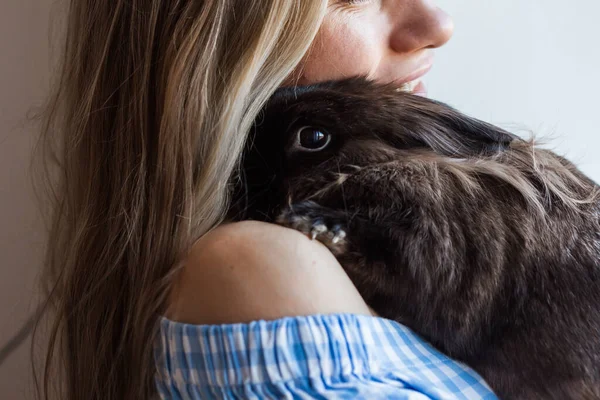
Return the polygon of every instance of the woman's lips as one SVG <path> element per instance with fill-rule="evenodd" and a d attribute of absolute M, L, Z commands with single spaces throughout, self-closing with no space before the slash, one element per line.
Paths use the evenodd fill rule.
<path fill-rule="evenodd" d="M 425 86 L 424 82 L 420 81 L 416 87 L 414 89 L 412 93 L 423 97 L 427 97 L 428 93 L 426 85 Z"/>
<path fill-rule="evenodd" d="M 432 64 L 428 64 L 418 69 L 414 72 L 401 78 L 394 80 L 395 83 L 400 86 L 408 83 L 420 80 L 420 79 L 430 71 L 433 65 Z"/>
<path fill-rule="evenodd" d="M 425 97 L 427 96 L 427 90 L 426 86 L 420 78 L 413 81 L 404 83 L 396 90 L 400 91 L 413 94 L 418 95 Z"/>
<path fill-rule="evenodd" d="M 416 95 L 427 96 L 427 90 L 426 85 L 422 82 L 422 78 L 429 72 L 433 65 L 429 64 L 429 65 L 419 69 L 415 72 L 400 79 L 395 80 L 394 83 L 398 86 L 400 91 L 411 93 Z"/>

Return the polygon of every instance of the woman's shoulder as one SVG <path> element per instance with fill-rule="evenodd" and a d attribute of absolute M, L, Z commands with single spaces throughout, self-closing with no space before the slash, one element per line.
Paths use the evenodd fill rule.
<path fill-rule="evenodd" d="M 194 324 L 216 324 L 246 322 L 257 320 L 272 320 L 288 316 L 307 315 L 329 313 L 345 313 L 370 314 L 368 307 L 334 256 L 321 244 L 296 231 L 273 224 L 251 221 L 245 221 L 220 226 L 199 239 L 191 249 L 182 269 L 176 278 L 171 293 L 169 308 L 166 316 L 177 321 Z"/>

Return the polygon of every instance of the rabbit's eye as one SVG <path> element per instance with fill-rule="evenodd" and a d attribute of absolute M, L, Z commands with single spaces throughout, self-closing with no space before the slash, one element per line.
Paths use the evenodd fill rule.
<path fill-rule="evenodd" d="M 331 137 L 328 133 L 321 129 L 310 127 L 303 127 L 298 131 L 298 135 L 297 142 L 301 150 L 308 151 L 319 151 L 325 149 L 330 142 Z"/>

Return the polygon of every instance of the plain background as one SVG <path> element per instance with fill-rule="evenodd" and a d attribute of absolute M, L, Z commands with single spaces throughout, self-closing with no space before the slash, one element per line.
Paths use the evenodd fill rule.
<path fill-rule="evenodd" d="M 436 64 L 424 82 L 429 83 L 431 96 L 449 103 L 462 111 L 525 135 L 532 132 L 551 141 L 546 145 L 567 156 L 600 183 L 600 128 L 597 120 L 600 115 L 600 26 L 597 19 L 600 15 L 600 1 L 592 0 L 436 0 L 437 4 L 449 12 L 455 19 L 455 35 L 448 45 L 438 50 Z"/>
<path fill-rule="evenodd" d="M 600 1 L 590 0 L 438 0 L 439 4 L 455 16 L 456 28 L 455 37 L 445 48 L 439 51 L 436 65 L 426 80 L 432 96 L 445 101 L 472 115 L 501 125 L 553 136 L 552 146 L 576 162 L 596 180 L 600 182 L 600 133 L 598 128 L 600 81 L 600 28 L 596 21 L 600 12 Z M 35 130 L 24 122 L 29 108 L 40 104 L 46 92 L 49 73 L 48 50 L 48 17 L 53 0 L 2 0 L 0 17 L 0 150 L 0 345 L 4 344 L 19 328 L 33 308 L 32 299 L 35 293 L 33 283 L 38 270 L 43 248 L 43 234 L 40 221 L 36 213 L 27 171 Z M 0 399 L 19 399 L 29 397 L 28 346 L 22 346 L 0 369 Z"/>

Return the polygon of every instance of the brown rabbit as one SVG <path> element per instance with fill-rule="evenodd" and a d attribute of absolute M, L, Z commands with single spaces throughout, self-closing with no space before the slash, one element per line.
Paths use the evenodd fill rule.
<path fill-rule="evenodd" d="M 265 108 L 252 131 L 236 185 L 231 217 L 277 222 L 317 238 L 331 249 L 368 303 L 380 315 L 405 324 L 448 355 L 469 364 L 483 376 L 501 399 L 600 399 L 600 214 L 598 186 L 562 157 L 489 124 L 470 118 L 439 102 L 399 92 L 392 86 L 372 83 L 361 77 L 300 88 L 280 89 Z"/>

